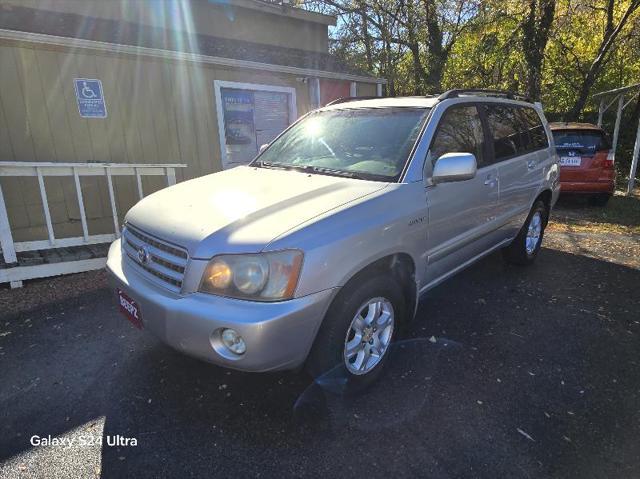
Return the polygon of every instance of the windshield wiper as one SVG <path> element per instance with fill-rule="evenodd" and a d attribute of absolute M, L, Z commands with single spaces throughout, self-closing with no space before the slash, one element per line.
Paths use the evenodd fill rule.
<path fill-rule="evenodd" d="M 297 171 L 306 172 L 312 171 L 313 167 L 306 165 L 294 165 L 279 163 L 260 161 L 255 165 L 260 167 L 272 169 L 291 170 Z"/>
<path fill-rule="evenodd" d="M 269 169 L 289 169 L 288 165 L 284 165 L 282 164 L 263 161 L 258 161 L 260 162 L 257 162 L 255 166 L 256 166 Z"/>
<path fill-rule="evenodd" d="M 336 169 L 328 167 L 312 166 L 311 169 L 314 173 L 335 176 L 339 176 L 343 177 L 352 178 L 362 179 L 359 174 L 354 172 L 343 170 Z"/>
<path fill-rule="evenodd" d="M 312 166 L 313 173 L 322 174 L 333 176 L 337 176 L 349 178 L 362 180 L 377 181 L 383 181 L 388 182 L 392 180 L 391 178 L 387 176 L 364 172 L 360 172 L 336 169 L 327 167 L 316 167 Z"/>
<path fill-rule="evenodd" d="M 331 176 L 335 176 L 355 179 L 375 181 L 384 181 L 388 182 L 392 180 L 389 176 L 373 174 L 364 172 L 357 172 L 326 167 L 307 165 L 294 165 L 261 161 L 255 165 L 265 168 L 273 169 L 290 170 Z"/>

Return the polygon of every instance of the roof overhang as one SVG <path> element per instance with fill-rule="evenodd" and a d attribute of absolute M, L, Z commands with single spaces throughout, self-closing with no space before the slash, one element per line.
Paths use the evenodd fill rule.
<path fill-rule="evenodd" d="M 0 29 L 0 39 L 24 43 L 50 45 L 74 49 L 81 49 L 120 54 L 135 55 L 172 60 L 257 70 L 292 74 L 307 77 L 313 77 L 353 81 L 366 83 L 387 84 L 386 79 L 357 75 L 346 73 L 319 70 L 229 58 L 182 52 L 161 49 L 111 43 L 75 38 L 12 30 Z"/>

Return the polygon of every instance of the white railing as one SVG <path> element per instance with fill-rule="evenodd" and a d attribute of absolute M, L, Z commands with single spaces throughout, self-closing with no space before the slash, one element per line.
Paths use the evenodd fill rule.
<path fill-rule="evenodd" d="M 628 86 L 594 94 L 593 99 L 600 98 L 598 120 L 598 126 L 602 127 L 604 113 L 617 101 L 617 106 L 612 143 L 612 152 L 615 156 L 621 126 L 622 114 L 625 108 L 636 100 L 640 95 L 640 83 L 636 83 Z M 627 188 L 627 195 L 629 196 L 634 194 L 636 174 L 640 157 L 640 120 L 638 122 L 634 147 L 632 155 L 632 159 Z M 607 98 L 611 99 L 607 104 Z"/>
<path fill-rule="evenodd" d="M 0 269 L 0 283 L 10 282 L 11 287 L 20 287 L 23 280 L 98 269 L 104 266 L 106 258 L 97 258 L 64 262 L 22 266 L 18 263 L 16 253 L 49 249 L 111 242 L 120 236 L 120 227 L 112 176 L 136 176 L 138 198 L 143 199 L 142 175 L 165 176 L 169 186 L 176 183 L 175 168 L 185 168 L 185 164 L 122 164 L 100 163 L 47 163 L 25 162 L 0 162 L 0 177 L 37 177 L 47 230 L 48 239 L 32 241 L 14 242 L 8 217 L 6 204 L 0 185 L 0 246 L 6 266 Z M 79 237 L 55 238 L 44 180 L 45 176 L 70 176 L 74 178 L 83 235 Z M 114 233 L 110 234 L 90 235 L 88 228 L 83 196 L 80 181 L 80 176 L 102 176 L 106 177 L 114 228 Z"/>

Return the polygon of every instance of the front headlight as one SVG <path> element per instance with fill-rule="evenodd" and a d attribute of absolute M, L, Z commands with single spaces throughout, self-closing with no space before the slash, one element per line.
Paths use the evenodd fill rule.
<path fill-rule="evenodd" d="M 303 257 L 303 252 L 296 250 L 286 250 L 282 251 L 254 254 L 221 255 L 213 258 L 206 268 L 198 291 L 224 296 L 262 301 L 274 301 L 292 298 L 297 284 Z"/>

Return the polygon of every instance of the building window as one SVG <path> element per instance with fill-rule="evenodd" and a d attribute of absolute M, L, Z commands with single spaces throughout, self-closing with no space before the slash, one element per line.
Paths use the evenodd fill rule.
<path fill-rule="evenodd" d="M 255 157 L 261 145 L 270 142 L 292 123 L 296 119 L 295 88 L 216 81 L 214 82 L 218 115 L 218 126 L 221 144 L 222 165 L 224 169 L 248 163 Z"/>

